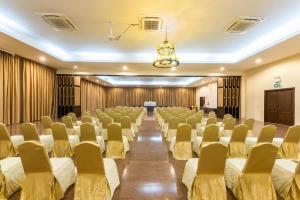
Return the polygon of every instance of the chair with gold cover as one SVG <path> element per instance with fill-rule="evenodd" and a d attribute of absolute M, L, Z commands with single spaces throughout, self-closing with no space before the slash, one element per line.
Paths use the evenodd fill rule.
<path fill-rule="evenodd" d="M 52 135 L 39 135 L 36 125 L 32 123 L 24 123 L 20 125 L 20 129 L 23 136 L 24 137 L 24 141 L 34 141 L 41 142 L 45 147 L 48 153 L 52 151 L 53 147 L 53 139 Z"/>
<path fill-rule="evenodd" d="M 182 181 L 188 190 L 188 200 L 202 200 L 206 199 L 223 200 L 227 199 L 226 193 L 226 189 L 224 177 L 224 171 L 227 152 L 227 147 L 221 144 L 216 142 L 203 145 L 200 151 L 200 155 L 199 159 L 195 158 L 189 159 L 186 163 L 184 170 Z"/>
<path fill-rule="evenodd" d="M 258 144 L 251 149 L 248 159 L 227 159 L 225 169 L 225 179 L 226 185 L 233 193 L 237 199 L 241 200 L 245 199 L 258 200 L 276 200 L 276 195 L 272 181 L 271 174 L 277 154 L 278 148 L 270 143 L 262 143 Z"/>
<path fill-rule="evenodd" d="M 139 129 L 139 127 L 138 127 L 136 122 L 137 120 L 137 119 L 134 113 L 132 113 L 128 114 L 129 117 L 131 122 L 131 126 L 132 126 L 135 133 L 138 133 Z"/>
<path fill-rule="evenodd" d="M 43 129 L 43 133 L 47 135 L 49 134 L 50 136 L 52 133 L 52 131 L 51 126 L 53 122 L 52 118 L 48 116 L 42 116 L 41 119 Z"/>
<path fill-rule="evenodd" d="M 90 116 L 84 116 L 82 117 L 81 118 L 81 124 L 86 123 L 90 123 L 94 125 L 96 134 L 98 136 L 102 135 L 101 134 L 101 130 L 98 124 L 100 123 L 96 123 L 94 119 Z M 81 135 L 81 132 L 80 133 Z"/>
<path fill-rule="evenodd" d="M 277 131 L 277 127 L 274 125 L 267 125 L 262 128 L 258 137 L 247 137 L 245 142 L 247 151 L 248 153 L 251 148 L 252 147 L 257 144 L 267 142 L 272 143 L 274 136 L 275 135 Z"/>
<path fill-rule="evenodd" d="M 199 132 L 198 131 L 198 136 L 202 136 L 203 134 L 203 132 L 205 128 L 206 127 L 210 125 L 215 124 L 216 126 L 217 122 L 217 118 L 209 118 L 203 123 L 202 124 L 202 125 Z"/>
<path fill-rule="evenodd" d="M 74 125 L 73 121 L 72 123 L 72 118 L 69 116 L 63 116 L 61 119 L 62 123 L 66 125 L 67 131 L 69 135 L 76 135 L 80 136 L 80 127 L 78 125 Z M 78 124 L 80 124 L 79 122 Z"/>
<path fill-rule="evenodd" d="M 106 157 L 109 158 L 119 158 L 124 159 L 126 155 L 126 152 L 129 151 L 129 144 L 126 136 L 122 136 L 122 130 L 120 125 L 115 123 L 114 123 L 107 125 L 107 133 L 108 139 L 106 147 Z"/>
<path fill-rule="evenodd" d="M 80 124 L 80 121 L 77 121 L 77 117 L 75 113 L 74 112 L 70 112 L 66 114 L 68 115 L 66 116 L 70 116 L 72 120 L 73 125 L 76 126 Z"/>
<path fill-rule="evenodd" d="M 12 157 L 17 155 L 17 153 L 16 146 L 14 144 L 12 139 L 9 133 L 6 126 L 5 125 L 0 123 L 0 159 L 3 159 L 7 157 Z M 22 139 L 18 145 L 23 142 Z"/>
<path fill-rule="evenodd" d="M 107 126 L 112 123 L 113 123 L 113 119 L 111 117 L 107 116 L 105 116 L 104 118 L 103 116 L 101 123 L 102 121 L 102 128 L 101 135 L 104 140 L 107 140 L 108 136 L 107 135 Z"/>
<path fill-rule="evenodd" d="M 114 121 L 114 123 L 116 123 L 120 124 L 121 122 L 121 114 L 120 113 L 116 113 L 116 112 L 112 114 L 112 117 Z"/>
<path fill-rule="evenodd" d="M 97 144 L 89 142 L 83 142 L 75 147 L 75 157 L 78 175 L 75 187 L 74 198 L 76 200 L 90 200 L 99 199 L 108 200 L 112 199 L 115 190 L 119 185 L 120 183 L 117 168 L 114 160 L 109 158 L 103 158 L 101 148 Z"/>
<path fill-rule="evenodd" d="M 289 127 L 286 134 L 284 139 L 283 139 L 279 149 L 279 154 L 280 158 L 298 160 L 298 156 L 299 152 L 298 146 L 300 138 L 300 125 L 294 125 L 296 126 Z M 280 139 L 277 139 L 277 141 L 280 141 Z M 273 141 L 274 143 L 274 140 Z"/>
<path fill-rule="evenodd" d="M 191 132 L 192 128 L 190 125 L 184 124 L 179 126 L 178 125 L 176 136 L 172 138 L 169 149 L 172 152 L 174 159 L 179 160 L 187 160 L 193 157 L 192 155 L 192 151 Z"/>
<path fill-rule="evenodd" d="M 30 141 L 24 143 L 18 147 L 23 167 L 25 173 L 25 177 L 21 184 L 22 190 L 20 199 L 24 200 L 27 199 L 50 200 L 48 199 L 57 200 L 62 199 L 66 190 L 75 182 L 77 177 L 75 167 L 71 158 L 51 158 L 50 160 L 44 148 L 41 144 L 34 141 Z"/>
<path fill-rule="evenodd" d="M 288 200 L 293 200 L 300 199 L 300 189 L 299 185 L 300 181 L 300 162 L 295 162 L 291 160 L 285 159 L 276 159 L 275 164 L 272 170 L 272 177 L 273 183 L 275 190 L 283 199 Z"/>
<path fill-rule="evenodd" d="M 197 137 L 194 143 L 193 144 L 193 150 L 199 157 L 201 146 L 202 146 L 208 143 L 217 142 L 219 141 L 219 126 L 216 125 L 216 124 L 212 124 L 208 126 L 207 126 L 204 131 L 203 133 L 203 137 Z"/>
<path fill-rule="evenodd" d="M 103 153 L 105 149 L 105 143 L 103 138 L 101 137 L 103 136 L 96 136 L 96 129 L 94 124 L 87 122 L 80 124 L 80 133 L 81 131 L 80 142 L 82 142 L 87 141 L 97 143 L 101 148 L 101 149 Z"/>
<path fill-rule="evenodd" d="M 252 134 L 254 126 L 255 122 L 256 121 L 252 118 L 249 118 L 245 120 L 244 124 L 248 126 L 249 130 L 248 131 L 248 136 L 254 135 L 253 134 L 253 132 Z"/>
<path fill-rule="evenodd" d="M 215 112 L 214 111 L 210 111 L 208 114 L 208 118 L 216 118 L 217 117 Z"/>
<path fill-rule="evenodd" d="M 54 142 L 54 148 L 52 154 L 55 157 L 72 157 L 73 155 L 73 149 L 75 145 L 79 144 L 79 136 L 77 135 L 68 135 L 66 127 L 64 124 L 57 122 L 52 124 L 52 130 Z"/>
<path fill-rule="evenodd" d="M 231 137 L 221 137 L 220 139 L 220 143 L 226 146 L 228 146 L 228 157 L 233 158 L 243 158 L 247 156 L 246 145 L 245 147 L 245 142 L 247 135 L 248 131 L 248 127 L 247 126 L 242 124 L 242 125 L 235 126 L 233 130 L 232 135 Z"/>
<path fill-rule="evenodd" d="M 231 117 L 230 117 L 226 119 L 225 119 L 223 123 L 223 126 L 220 127 L 219 132 L 219 136 L 222 137 L 222 136 L 226 137 L 230 137 L 232 134 L 233 129 L 236 124 L 236 119 Z"/>
<path fill-rule="evenodd" d="M 173 117 L 169 119 L 168 128 L 167 132 L 165 133 L 164 137 L 166 137 L 167 141 L 171 141 L 173 137 L 175 137 L 177 132 L 177 128 L 179 124 L 179 118 L 175 117 Z"/>
<path fill-rule="evenodd" d="M 223 118 L 222 122 L 218 122 L 217 125 L 222 127 L 224 124 L 225 120 L 229 118 L 233 118 L 234 117 L 230 114 L 225 114 L 223 117 Z"/>
<path fill-rule="evenodd" d="M 122 116 L 120 122 L 121 122 L 122 134 L 122 135 L 127 137 L 128 141 L 133 141 L 135 136 L 134 130 L 132 126 L 131 127 L 131 122 L 129 117 L 127 116 Z"/>
<path fill-rule="evenodd" d="M 188 118 L 187 117 L 186 123 L 192 127 L 192 132 L 191 137 L 193 142 L 194 142 L 198 134 L 197 133 L 197 127 L 198 119 L 196 117 L 192 116 Z"/>

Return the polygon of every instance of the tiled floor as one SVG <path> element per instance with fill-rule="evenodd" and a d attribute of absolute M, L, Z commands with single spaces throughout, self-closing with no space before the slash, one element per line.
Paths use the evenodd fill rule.
<path fill-rule="evenodd" d="M 143 121 L 139 132 L 136 139 L 130 145 L 130 151 L 124 160 L 116 160 L 121 184 L 114 193 L 113 200 L 183 200 L 187 199 L 187 190 L 181 181 L 185 163 L 185 161 L 178 161 L 173 159 L 171 154 L 168 150 L 168 143 L 163 138 L 158 124 L 152 114 L 149 114 Z M 64 199 L 68 200 L 72 200 L 74 192 L 72 185 L 66 193 Z M 279 126 L 277 137 L 278 136 L 282 137 L 287 130 L 287 126 L 283 126 Z M 256 136 L 264 124 L 258 121 L 255 126 L 254 133 Z M 19 130 L 18 126 L 11 126 L 10 131 L 14 134 L 18 134 Z M 16 200 L 20 198 L 20 192 L 16 192 L 9 200 Z M 230 191 L 228 190 L 227 195 L 229 200 L 235 199 Z M 39 127 L 40 127 L 40 123 L 36 122 Z"/>

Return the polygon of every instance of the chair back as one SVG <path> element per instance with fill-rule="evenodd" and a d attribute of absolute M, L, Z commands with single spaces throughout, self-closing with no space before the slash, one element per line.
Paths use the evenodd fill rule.
<path fill-rule="evenodd" d="M 76 123 L 77 119 L 76 114 L 74 112 L 70 112 L 66 115 L 69 116 L 72 118 L 72 122 L 75 123 Z"/>
<path fill-rule="evenodd" d="M 84 116 L 82 117 L 81 118 L 81 122 L 84 123 L 93 123 L 93 118 L 90 116 Z"/>
<path fill-rule="evenodd" d="M 197 118 L 193 116 L 192 116 L 188 118 L 187 117 L 186 123 L 192 127 L 192 129 L 196 129 L 197 123 Z"/>
<path fill-rule="evenodd" d="M 121 128 L 124 129 L 130 129 L 131 127 L 131 122 L 129 117 L 128 116 L 124 116 L 122 117 L 121 118 Z"/>
<path fill-rule="evenodd" d="M 67 128 L 73 129 L 74 128 L 72 118 L 71 116 L 64 116 L 60 119 L 63 121 L 61 122 L 65 124 Z"/>
<path fill-rule="evenodd" d="M 106 129 L 108 125 L 112 123 L 112 121 L 113 121 L 111 117 L 106 116 L 106 118 L 105 116 L 102 120 L 102 125 L 103 129 Z"/>
<path fill-rule="evenodd" d="M 121 119 L 121 114 L 119 113 L 114 113 L 113 112 L 112 117 L 114 120 L 114 122 L 119 123 L 120 123 Z"/>
<path fill-rule="evenodd" d="M 244 124 L 248 126 L 249 130 L 253 130 L 255 121 L 253 118 L 249 118 L 245 120 Z"/>
<path fill-rule="evenodd" d="M 247 136 L 248 131 L 248 127 L 245 125 L 238 125 L 233 128 L 233 130 L 230 142 L 240 142 L 245 143 L 245 140 Z"/>
<path fill-rule="evenodd" d="M 277 127 L 274 125 L 267 125 L 262 128 L 257 140 L 257 143 L 262 143 L 267 142 L 272 143 L 274 135 L 275 135 L 277 131 Z"/>
<path fill-rule="evenodd" d="M 32 123 L 24 123 L 20 125 L 20 128 L 24 138 L 24 141 L 40 141 L 38 131 L 36 125 Z"/>
<path fill-rule="evenodd" d="M 69 141 L 68 136 L 67 130 L 65 124 L 58 122 L 54 123 L 53 123 L 51 127 L 52 129 L 52 133 L 54 141 L 59 140 Z"/>
<path fill-rule="evenodd" d="M 176 136 L 176 142 L 189 141 L 191 141 L 191 133 L 192 127 L 190 125 L 184 124 L 179 126 L 178 125 Z"/>
<path fill-rule="evenodd" d="M 122 136 L 122 131 L 121 126 L 115 123 L 112 123 L 107 126 L 107 130 L 108 140 L 111 141 L 123 141 Z"/>
<path fill-rule="evenodd" d="M 277 154 L 278 150 L 279 149 L 272 144 L 268 143 L 262 143 L 254 146 L 251 150 L 243 170 L 243 173 L 261 173 L 270 174 L 272 170 Z"/>
<path fill-rule="evenodd" d="M 26 175 L 30 173 L 51 172 L 52 172 L 52 169 L 49 158 L 45 149 L 42 144 L 39 143 L 35 141 L 28 141 L 18 146 L 18 150 L 20 155 L 24 171 Z"/>
<path fill-rule="evenodd" d="M 226 119 L 230 118 L 232 118 L 234 117 L 230 114 L 225 114 L 223 117 L 223 123 Z"/>
<path fill-rule="evenodd" d="M 12 142 L 11 141 L 10 135 L 6 126 L 7 125 L 5 125 L 1 123 L 0 124 L 0 141 L 8 141 Z"/>
<path fill-rule="evenodd" d="M 214 117 L 210 117 L 212 118 L 208 118 L 206 124 L 206 126 L 213 124 L 217 124 L 217 119 Z"/>
<path fill-rule="evenodd" d="M 103 160 L 102 154 L 100 146 L 94 143 L 88 142 L 83 142 L 81 143 L 75 147 L 75 157 L 77 169 L 78 174 L 88 174 L 105 175 L 104 165 Z"/>
<path fill-rule="evenodd" d="M 81 135 L 80 140 L 83 141 L 91 141 L 95 142 L 97 141 L 96 137 L 96 133 L 95 126 L 91 123 L 87 122 L 80 125 L 80 131 Z"/>
<path fill-rule="evenodd" d="M 289 127 L 285 136 L 283 143 L 292 143 L 297 144 L 299 143 L 300 135 L 300 125 L 297 125 Z"/>
<path fill-rule="evenodd" d="M 215 125 L 216 124 L 212 124 L 206 127 L 205 128 L 203 134 L 202 142 L 218 142 L 219 140 L 219 126 Z"/>
<path fill-rule="evenodd" d="M 137 118 L 136 117 L 134 113 L 131 113 L 128 115 L 130 119 L 131 124 L 132 123 L 136 123 Z"/>
<path fill-rule="evenodd" d="M 82 112 L 84 113 L 80 116 L 82 117 L 86 116 L 90 116 L 91 118 L 91 113 L 88 111 L 84 111 L 86 112 Z"/>
<path fill-rule="evenodd" d="M 50 118 L 52 117 L 46 116 L 42 116 L 41 119 L 42 125 L 44 130 L 45 129 L 51 129 L 51 124 L 52 126 L 53 120 Z"/>
<path fill-rule="evenodd" d="M 228 118 L 224 120 L 224 130 L 233 130 L 234 127 L 236 123 L 236 119 L 231 117 L 232 118 Z"/>
<path fill-rule="evenodd" d="M 210 111 L 208 114 L 208 118 L 216 118 L 216 115 L 214 111 Z"/>
<path fill-rule="evenodd" d="M 203 145 L 200 151 L 198 162 L 197 173 L 197 175 L 206 174 L 217 174 L 224 175 L 224 171 L 227 153 L 228 149 L 223 145 L 219 143 L 216 142 Z"/>
<path fill-rule="evenodd" d="M 179 122 L 179 118 L 175 117 L 171 117 L 173 118 L 170 118 L 169 123 L 169 129 L 177 129 Z"/>

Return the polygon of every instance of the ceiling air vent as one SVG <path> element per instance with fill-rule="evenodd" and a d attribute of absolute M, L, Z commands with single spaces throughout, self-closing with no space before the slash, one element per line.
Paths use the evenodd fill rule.
<path fill-rule="evenodd" d="M 62 14 L 43 14 L 41 17 L 44 21 L 48 23 L 55 31 L 74 31 L 78 30 L 76 26 L 73 24 L 69 18 Z"/>
<path fill-rule="evenodd" d="M 163 21 L 161 18 L 157 17 L 142 17 L 140 21 L 140 29 L 143 31 L 151 32 L 156 31 L 161 31 L 162 27 Z"/>
<path fill-rule="evenodd" d="M 247 17 L 243 18 L 241 18 L 233 22 L 226 30 L 227 33 L 233 33 L 242 34 L 247 32 L 255 26 L 263 21 L 263 18 Z"/>

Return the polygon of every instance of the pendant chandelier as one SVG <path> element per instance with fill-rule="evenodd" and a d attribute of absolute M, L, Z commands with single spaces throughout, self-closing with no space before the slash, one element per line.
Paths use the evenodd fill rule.
<path fill-rule="evenodd" d="M 174 44 L 169 43 L 167 39 L 167 26 L 166 28 L 165 38 L 164 42 L 159 45 L 157 49 L 157 57 L 155 61 L 153 62 L 153 66 L 159 68 L 170 68 L 179 66 L 179 62 L 178 58 L 175 53 L 175 51 Z"/>

